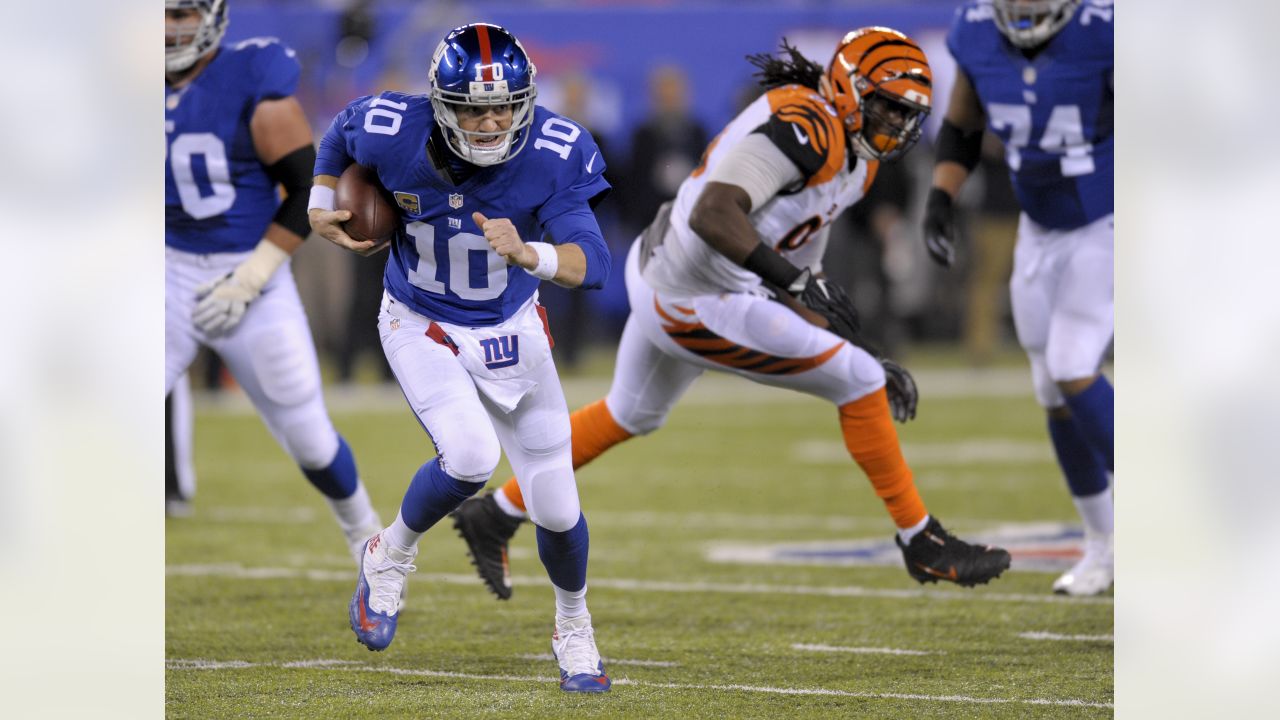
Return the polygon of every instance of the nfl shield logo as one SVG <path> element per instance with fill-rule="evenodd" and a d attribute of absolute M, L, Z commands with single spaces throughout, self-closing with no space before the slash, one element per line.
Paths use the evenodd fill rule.
<path fill-rule="evenodd" d="M 463 194 L 450 194 L 448 200 L 449 208 L 456 209 L 461 208 L 463 204 Z"/>

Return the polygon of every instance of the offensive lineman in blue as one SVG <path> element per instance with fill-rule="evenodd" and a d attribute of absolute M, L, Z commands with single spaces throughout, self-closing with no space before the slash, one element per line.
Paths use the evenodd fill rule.
<path fill-rule="evenodd" d="M 947 42 L 959 68 L 939 140 L 932 188 L 927 203 L 924 233 L 930 257 L 948 268 L 953 261 L 955 233 L 952 201 L 978 161 L 984 124 L 1004 142 L 1013 185 L 1022 208 L 1010 287 L 1017 337 L 1029 356 L 1037 401 L 1047 410 L 1050 438 L 1085 528 L 1085 553 L 1080 561 L 1052 584 L 1056 593 L 1090 595 L 1105 591 L 1113 582 L 1113 507 L 1109 475 L 1114 470 L 1113 388 L 1099 369 L 1113 335 L 1113 101 L 1113 0 L 971 0 L 959 9 Z"/>
<path fill-rule="evenodd" d="M 367 256 L 390 244 L 379 328 L 384 350 L 410 406 L 435 445 L 438 456 L 422 465 L 410 483 L 395 522 L 368 541 L 348 617 L 358 640 L 373 651 L 391 644 L 399 617 L 396 602 L 423 534 L 489 480 L 504 450 L 520 481 L 537 533 L 538 552 L 553 584 L 557 607 L 551 647 L 560 667 L 562 690 L 600 693 L 609 689 L 585 600 L 589 532 L 579 504 L 571 458 L 569 413 L 550 352 L 551 336 L 535 290 L 542 279 L 568 287 L 600 288 L 609 274 L 610 257 L 591 208 L 608 192 L 603 159 L 589 133 L 573 122 L 534 104 L 536 69 L 515 37 L 497 25 L 474 23 L 451 31 L 432 55 L 430 96 L 391 92 L 357 99 L 338 115 L 320 143 L 310 204 L 312 229 L 337 244 Z M 389 241 L 355 241 L 341 229 L 351 212 L 334 210 L 334 189 L 344 170 L 354 162 L 372 170 L 400 207 L 400 226 Z"/>
<path fill-rule="evenodd" d="M 203 344 L 219 354 L 276 439 L 327 500 L 357 561 L 365 540 L 382 526 L 357 472 L 351 449 L 330 422 L 321 392 L 320 373 L 306 317 L 290 271 L 289 257 L 309 233 L 305 207 L 314 152 L 310 127 L 294 94 L 301 72 L 293 51 L 271 38 L 255 38 L 232 45 L 220 44 L 228 22 L 225 0 L 166 0 L 166 166 L 166 326 L 165 389 L 169 395 Z M 289 194 L 282 204 L 276 192 L 281 184 Z"/>

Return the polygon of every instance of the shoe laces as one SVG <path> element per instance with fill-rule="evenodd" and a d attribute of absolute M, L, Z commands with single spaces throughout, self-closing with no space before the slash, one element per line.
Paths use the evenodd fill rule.
<path fill-rule="evenodd" d="M 561 646 L 558 650 L 558 658 L 562 667 L 570 677 L 582 674 L 598 675 L 601 661 L 594 638 L 593 627 L 588 623 L 582 627 L 574 628 L 558 624 L 557 630 Z"/>
<path fill-rule="evenodd" d="M 398 562 L 385 553 L 383 558 L 370 566 L 366 563 L 365 569 L 368 576 L 370 591 L 369 605 L 373 610 L 386 614 L 390 614 L 397 611 L 403 585 L 408 573 L 416 571 L 416 565 L 412 564 L 412 558 Z"/>

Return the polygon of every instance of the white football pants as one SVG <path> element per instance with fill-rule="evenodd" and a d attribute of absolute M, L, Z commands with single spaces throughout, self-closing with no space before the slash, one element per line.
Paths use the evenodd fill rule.
<path fill-rule="evenodd" d="M 333 462 L 338 450 L 338 437 L 324 407 L 318 363 L 307 320 L 288 262 L 278 269 L 231 333 L 209 337 L 195 327 L 192 319 L 197 286 L 232 271 L 249 253 L 230 253 L 199 255 L 166 248 L 166 332 L 165 385 L 166 395 L 192 363 L 201 344 L 217 353 L 250 399 L 272 434 L 296 463 L 305 469 L 323 469 Z"/>
<path fill-rule="evenodd" d="M 1114 215 L 1109 215 L 1083 227 L 1072 230 L 1052 230 L 1039 225 L 1024 214 L 1020 218 L 1010 290 L 1017 336 L 1030 361 L 1036 400 L 1044 408 L 1061 407 L 1065 401 L 1057 385 L 1061 381 L 1084 379 L 1097 373 L 1114 333 Z"/>
<path fill-rule="evenodd" d="M 519 482 L 531 522 L 552 532 L 565 532 L 576 526 L 581 511 L 572 464 L 569 412 L 554 363 L 549 357 L 523 375 L 505 382 L 536 384 L 509 414 L 479 391 L 471 374 L 450 347 L 427 336 L 432 321 L 385 294 L 378 322 L 383 348 L 408 403 L 435 445 L 443 470 L 458 480 L 486 483 L 497 466 L 504 450 Z M 510 326 L 511 334 L 520 334 L 524 313 L 537 312 L 532 301 L 499 328 Z M 519 343 L 527 348 L 533 346 L 532 338 Z"/>
<path fill-rule="evenodd" d="M 639 241 L 633 243 L 627 258 L 626 283 L 631 309 L 618 351 L 613 381 L 606 403 L 615 420 L 631 434 L 645 434 L 657 429 L 693 381 L 707 369 L 734 373 L 757 383 L 790 389 L 824 398 L 840 407 L 885 386 L 884 370 L 873 356 L 824 329 L 816 327 L 780 303 L 752 293 L 728 293 L 676 299 L 659 295 L 644 281 L 639 269 Z"/>

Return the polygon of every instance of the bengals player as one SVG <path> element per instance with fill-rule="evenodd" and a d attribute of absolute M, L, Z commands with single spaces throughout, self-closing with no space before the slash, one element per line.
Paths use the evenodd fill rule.
<path fill-rule="evenodd" d="M 856 312 L 843 292 L 820 276 L 831 221 L 866 194 L 881 163 L 901 158 L 916 142 L 931 106 L 932 76 L 924 52 L 909 37 L 888 28 L 868 27 L 844 35 L 825 70 L 783 42 L 784 57 L 751 56 L 767 92 L 736 116 L 710 144 L 700 164 L 631 247 L 625 272 L 631 310 L 621 341 L 611 390 L 606 398 L 576 411 L 571 418 L 574 467 L 584 465 L 622 441 L 656 430 L 693 381 L 706 370 L 728 371 L 751 381 L 815 395 L 835 404 L 847 450 L 869 479 L 895 523 L 909 574 L 920 582 L 946 580 L 966 586 L 989 582 L 1010 565 L 1005 550 L 969 544 L 949 534 L 926 510 L 901 451 L 892 421 L 913 418 L 917 394 L 909 374 L 860 340 Z M 511 595 L 505 548 L 521 519 L 524 504 L 513 478 L 500 491 L 463 503 L 453 517 L 483 579 L 500 599 Z"/>

